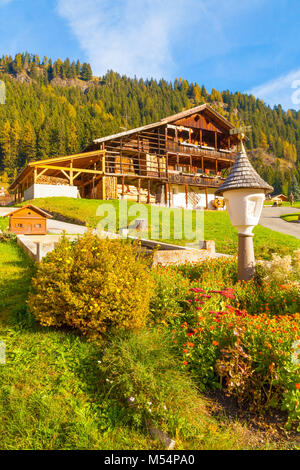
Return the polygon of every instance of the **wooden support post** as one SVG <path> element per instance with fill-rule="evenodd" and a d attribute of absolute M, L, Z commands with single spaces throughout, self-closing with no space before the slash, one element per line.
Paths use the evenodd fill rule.
<path fill-rule="evenodd" d="M 186 183 L 185 187 L 186 199 L 186 209 L 188 206 L 188 186 Z"/>
<path fill-rule="evenodd" d="M 172 204 L 171 195 L 171 186 L 172 185 L 168 184 L 168 188 L 169 190 L 168 194 L 169 202 L 169 206 L 171 209 Z"/>
<path fill-rule="evenodd" d="M 202 157 L 202 174 L 204 174 L 204 157 Z"/>
<path fill-rule="evenodd" d="M 218 161 L 217 158 L 215 164 L 216 162 L 216 176 L 218 173 Z"/>
<path fill-rule="evenodd" d="M 102 185 L 102 199 L 105 200 L 106 198 L 106 180 L 105 176 L 103 176 L 101 181 Z"/>
<path fill-rule="evenodd" d="M 206 200 L 206 210 L 208 210 L 208 190 L 209 189 L 205 188 Z"/>
<path fill-rule="evenodd" d="M 125 189 L 125 178 L 126 177 L 122 176 L 122 199 L 124 199 Z"/>
<path fill-rule="evenodd" d="M 139 177 L 138 182 L 138 193 L 137 202 L 140 203 L 140 198 L 141 194 L 140 196 L 141 186 L 141 180 Z"/>
<path fill-rule="evenodd" d="M 70 166 L 70 175 L 69 182 L 70 186 L 73 186 L 73 162 L 71 159 Z"/>
<path fill-rule="evenodd" d="M 151 195 L 151 181 L 152 180 L 148 179 L 148 190 L 147 199 L 147 203 L 150 204 L 151 198 L 150 199 Z"/>
<path fill-rule="evenodd" d="M 228 137 L 228 150 L 230 150 L 231 146 L 230 137 Z"/>
<path fill-rule="evenodd" d="M 168 146 L 167 137 L 167 133 L 168 131 L 166 126 L 165 131 L 165 136 L 166 152 L 166 160 L 165 165 L 166 163 L 166 167 L 165 171 L 166 171 L 165 177 L 168 178 Z"/>
<path fill-rule="evenodd" d="M 217 150 L 218 149 L 217 138 L 217 132 L 215 132 L 215 149 Z"/>
<path fill-rule="evenodd" d="M 140 139 L 140 135 L 139 133 L 137 138 L 138 140 L 138 170 L 137 172 L 140 176 L 141 174 L 141 146 Z"/>
<path fill-rule="evenodd" d="M 201 128 L 200 130 L 200 145 L 204 144 L 203 143 L 203 132 Z"/>
<path fill-rule="evenodd" d="M 34 184 L 36 184 L 37 180 L 37 169 L 35 166 L 34 171 Z"/>

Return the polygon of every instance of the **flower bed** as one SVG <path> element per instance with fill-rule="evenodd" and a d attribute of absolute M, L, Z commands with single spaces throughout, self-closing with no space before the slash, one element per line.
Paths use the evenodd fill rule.
<path fill-rule="evenodd" d="M 190 281 L 184 303 L 182 292 L 179 298 L 180 313 L 167 319 L 183 367 L 191 372 L 200 388 L 223 388 L 227 394 L 235 396 L 240 404 L 260 413 L 272 408 L 285 410 L 288 414 L 288 428 L 296 424 L 300 431 L 300 364 L 299 360 L 300 336 L 300 292 L 298 284 L 278 285 L 271 281 L 265 282 L 252 281 L 247 283 L 236 282 L 236 260 L 215 260 L 199 265 L 187 265 L 179 267 L 177 272 Z"/>

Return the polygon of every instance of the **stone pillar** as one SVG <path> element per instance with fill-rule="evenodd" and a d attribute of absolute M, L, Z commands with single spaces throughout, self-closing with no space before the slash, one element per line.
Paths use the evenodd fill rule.
<path fill-rule="evenodd" d="M 255 271 L 255 260 L 253 244 L 253 234 L 239 234 L 238 259 L 238 279 L 241 281 L 248 281 L 254 277 Z"/>

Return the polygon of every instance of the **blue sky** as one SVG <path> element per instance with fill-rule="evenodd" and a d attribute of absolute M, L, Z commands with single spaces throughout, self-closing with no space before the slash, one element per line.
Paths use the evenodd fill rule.
<path fill-rule="evenodd" d="M 95 75 L 103 75 L 109 68 L 130 76 L 174 79 L 178 76 L 206 86 L 208 90 L 212 88 L 253 93 L 271 105 L 282 103 L 284 108 L 300 109 L 300 0 L 84 0 L 0 0 L 0 55 L 27 51 L 48 57 L 78 59 L 90 62 Z"/>

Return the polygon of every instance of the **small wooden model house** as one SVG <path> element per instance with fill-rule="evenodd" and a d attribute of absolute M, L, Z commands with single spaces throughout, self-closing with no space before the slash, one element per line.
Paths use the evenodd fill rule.
<path fill-rule="evenodd" d="M 16 234 L 33 235 L 45 235 L 47 232 L 47 219 L 53 217 L 47 213 L 39 208 L 32 205 L 27 205 L 9 214 L 10 220 L 9 229 Z"/>

